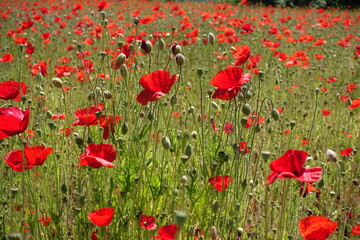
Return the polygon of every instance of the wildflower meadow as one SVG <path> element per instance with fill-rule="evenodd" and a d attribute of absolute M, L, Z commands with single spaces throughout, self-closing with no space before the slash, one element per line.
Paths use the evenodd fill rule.
<path fill-rule="evenodd" d="M 288 240 L 352 240 L 359 239 L 360 229 L 359 149 L 360 145 L 360 12 L 358 8 L 314 7 L 286 7 L 257 4 L 251 5 L 244 0 L 237 3 L 215 2 L 197 2 L 124 1 L 46 0 L 42 1 L 6 0 L 0 3 L 0 234 L 2 240 L 50 239 L 93 240 L 99 239 L 226 240 L 241 239 Z"/>

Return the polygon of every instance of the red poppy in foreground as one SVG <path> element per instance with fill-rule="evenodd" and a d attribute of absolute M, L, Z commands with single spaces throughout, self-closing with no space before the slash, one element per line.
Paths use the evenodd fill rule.
<path fill-rule="evenodd" d="M 24 82 L 12 81 L 5 81 L 0 83 L 0 99 L 7 100 L 20 101 L 21 99 L 21 95 L 25 95 L 27 90 L 27 86 Z"/>
<path fill-rule="evenodd" d="M 6 53 L 8 54 L 4 54 L 2 58 L 0 58 L 0 62 L 12 62 L 13 60 L 14 59 L 12 54 Z"/>
<path fill-rule="evenodd" d="M 113 145 L 104 143 L 99 144 L 89 143 L 85 152 L 80 157 L 80 163 L 75 167 L 79 167 L 84 165 L 94 167 L 92 168 L 107 167 L 111 168 L 115 165 L 111 163 L 116 159 L 117 155 L 115 147 Z"/>
<path fill-rule="evenodd" d="M 320 216 L 309 216 L 299 221 L 299 227 L 301 235 L 307 240 L 324 240 L 330 236 L 337 228 L 339 223 L 335 222 L 331 222 L 328 218 Z"/>
<path fill-rule="evenodd" d="M 52 153 L 52 147 L 46 148 L 43 146 L 35 146 L 33 147 L 25 146 L 24 151 L 19 150 L 15 150 L 11 151 L 6 155 L 4 159 L 6 164 L 15 171 L 20 172 L 30 169 L 31 169 L 38 165 L 42 165 L 45 161 L 46 160 L 48 155 Z M 25 161 L 24 158 L 24 154 L 25 156 Z"/>
<path fill-rule="evenodd" d="M 247 82 L 251 80 L 251 74 L 243 74 L 243 70 L 241 68 L 237 67 L 229 67 L 225 69 L 220 71 L 214 76 L 210 82 L 210 84 L 218 88 L 216 90 L 215 92 L 212 97 L 212 98 L 216 99 L 217 98 L 224 100 L 229 100 L 236 97 L 242 85 Z"/>
<path fill-rule="evenodd" d="M 164 70 L 158 70 L 148 74 L 142 76 L 139 82 L 142 87 L 145 88 L 136 98 L 139 103 L 143 105 L 145 105 L 149 102 L 153 102 L 162 97 L 169 92 L 172 86 L 177 79 L 177 75 L 175 73 L 171 78 L 169 72 Z"/>
<path fill-rule="evenodd" d="M 268 176 L 268 180 L 267 184 L 271 184 L 278 178 L 284 179 L 287 178 L 294 178 L 301 182 L 305 182 L 312 183 L 319 180 L 322 175 L 322 167 L 308 168 L 302 168 L 305 163 L 308 153 L 304 151 L 296 150 L 288 150 L 284 155 L 279 158 L 275 160 L 270 164 L 270 168 L 273 172 Z"/>
<path fill-rule="evenodd" d="M 8 108 L 0 108 L 0 140 L 3 139 L 7 138 L 14 135 L 24 132 L 28 126 L 29 120 L 30 110 L 28 109 L 25 111 L 15 107 L 10 107 Z"/>
<path fill-rule="evenodd" d="M 157 228 L 157 225 L 155 223 L 155 217 L 146 215 L 141 215 L 139 223 L 139 225 L 147 230 L 153 230 Z"/>
<path fill-rule="evenodd" d="M 229 185 L 233 180 L 233 178 L 232 177 L 228 175 L 223 175 L 225 176 L 219 176 L 213 177 L 208 179 L 209 183 L 213 186 L 215 190 L 219 191 L 223 191 L 227 189 Z"/>
<path fill-rule="evenodd" d="M 179 229 L 176 224 L 172 224 L 174 225 L 166 225 L 161 227 L 158 231 L 159 236 L 154 236 L 155 239 L 170 240 L 175 240 L 177 232 Z"/>
<path fill-rule="evenodd" d="M 103 208 L 93 211 L 88 214 L 88 219 L 94 224 L 98 226 L 108 226 L 111 222 L 112 221 L 115 210 L 115 209 L 106 207 L 108 208 Z"/>

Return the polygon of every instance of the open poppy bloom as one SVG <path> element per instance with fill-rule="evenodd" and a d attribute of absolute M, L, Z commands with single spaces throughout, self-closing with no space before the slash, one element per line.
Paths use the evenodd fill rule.
<path fill-rule="evenodd" d="M 31 169 L 38 165 L 42 165 L 45 161 L 46 160 L 48 155 L 52 153 L 52 147 L 46 148 L 43 146 L 35 146 L 33 147 L 25 146 L 24 151 L 19 150 L 15 150 L 11 151 L 6 155 L 4 159 L 6 164 L 15 171 L 20 172 L 30 169 Z M 24 156 L 25 154 L 25 158 L 24 160 Z"/>
<path fill-rule="evenodd" d="M 112 221 L 115 210 L 115 209 L 107 207 L 106 208 L 102 208 L 94 211 L 91 211 L 88 215 L 88 219 L 94 224 L 98 226 L 108 226 L 111 222 Z"/>
<path fill-rule="evenodd" d="M 352 231 L 351 234 L 354 235 L 360 235 L 360 224 L 355 227 L 352 227 Z"/>
<path fill-rule="evenodd" d="M 223 175 L 225 176 L 219 176 L 213 177 L 208 179 L 209 183 L 213 186 L 215 190 L 219 191 L 223 191 L 227 189 L 229 185 L 233 180 L 233 178 L 232 177 L 228 175 Z"/>
<path fill-rule="evenodd" d="M 243 64 L 247 61 L 250 56 L 250 47 L 247 45 L 243 45 L 245 46 L 235 46 L 233 47 L 237 50 L 231 54 L 235 57 L 235 63 L 234 61 L 235 66 L 239 66 Z"/>
<path fill-rule="evenodd" d="M 20 101 L 21 99 L 21 95 L 25 95 L 26 94 L 27 86 L 24 82 L 12 81 L 5 81 L 0 83 L 0 99 L 7 100 Z"/>
<path fill-rule="evenodd" d="M 71 124 L 72 126 L 83 125 L 87 126 L 96 125 L 98 124 L 98 120 L 97 113 L 102 111 L 103 109 L 103 104 L 98 104 L 98 106 L 92 106 L 88 108 L 80 109 L 76 110 L 75 113 L 76 117 L 77 117 L 76 121 Z"/>
<path fill-rule="evenodd" d="M 12 62 L 13 60 L 14 59 L 12 54 L 6 53 L 8 54 L 4 54 L 2 58 L 0 58 L 0 62 Z"/>
<path fill-rule="evenodd" d="M 330 236 L 337 228 L 339 223 L 335 222 L 331 222 L 328 218 L 320 216 L 309 216 L 299 221 L 299 226 L 300 234 L 307 240 L 324 240 Z"/>
<path fill-rule="evenodd" d="M 270 164 L 270 168 L 273 172 L 268 176 L 268 180 L 267 184 L 271 184 L 278 178 L 284 179 L 287 178 L 294 178 L 301 182 L 305 182 L 312 183 L 319 180 L 322 175 L 322 167 L 308 168 L 302 168 L 305 163 L 308 153 L 304 151 L 296 150 L 288 150 L 284 155 L 279 158 L 275 160 Z"/>
<path fill-rule="evenodd" d="M 116 159 L 117 155 L 115 147 L 113 145 L 104 143 L 99 144 L 89 143 L 85 152 L 80 157 L 80 163 L 75 167 L 79 167 L 83 165 L 88 166 L 92 166 L 90 167 L 97 168 L 102 167 L 102 166 L 111 168 L 115 165 L 111 163 Z"/>
<path fill-rule="evenodd" d="M 177 232 L 179 229 L 176 224 L 172 224 L 174 225 L 166 225 L 161 227 L 158 231 L 159 236 L 154 236 L 155 239 L 170 240 L 175 240 Z"/>
<path fill-rule="evenodd" d="M 100 124 L 100 128 L 101 126 L 104 130 L 103 137 L 104 140 L 107 140 L 109 137 L 110 131 L 113 135 L 115 131 L 114 125 L 122 118 L 120 116 L 116 116 L 114 120 L 114 117 L 112 116 L 103 115 L 99 117 Z"/>
<path fill-rule="evenodd" d="M 25 111 L 15 107 L 10 107 L 8 108 L 0 108 L 0 140 L 3 139 L 7 138 L 14 135 L 24 132 L 28 126 L 29 120 L 30 110 L 28 109 Z"/>
<path fill-rule="evenodd" d="M 148 74 L 142 76 L 139 82 L 141 86 L 145 88 L 136 98 L 139 103 L 143 105 L 146 105 L 149 101 L 153 102 L 162 97 L 166 95 L 170 90 L 172 86 L 177 79 L 177 75 L 175 73 L 171 78 L 169 72 L 164 70 L 158 70 Z"/>
<path fill-rule="evenodd" d="M 218 88 L 216 90 L 215 92 L 212 97 L 212 98 L 216 99 L 217 98 L 224 100 L 229 100 L 236 97 L 242 85 L 247 82 L 251 80 L 251 74 L 243 74 L 243 70 L 241 68 L 237 67 L 229 67 L 220 71 L 214 76 L 210 82 L 210 84 Z"/>
<path fill-rule="evenodd" d="M 153 230 L 157 228 L 157 225 L 155 223 L 155 217 L 146 215 L 141 215 L 139 223 L 139 225 L 147 230 Z"/>

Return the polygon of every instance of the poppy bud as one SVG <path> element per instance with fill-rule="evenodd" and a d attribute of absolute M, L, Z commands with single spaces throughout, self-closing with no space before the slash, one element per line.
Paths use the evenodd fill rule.
<path fill-rule="evenodd" d="M 127 78 L 128 73 L 128 69 L 127 69 L 126 65 L 122 64 L 124 65 L 121 65 L 120 70 L 121 75 L 123 78 Z"/>
<path fill-rule="evenodd" d="M 127 134 L 128 130 L 128 126 L 127 123 L 123 123 L 122 128 L 121 126 L 121 131 L 123 135 Z"/>
<path fill-rule="evenodd" d="M 138 17 L 134 17 L 133 22 L 136 26 L 137 25 L 139 24 L 139 18 Z"/>
<path fill-rule="evenodd" d="M 149 111 L 148 115 L 147 116 L 148 120 L 152 121 L 154 119 L 154 115 L 152 111 Z"/>
<path fill-rule="evenodd" d="M 349 98 L 347 101 L 347 105 L 350 106 L 352 104 L 352 100 Z"/>
<path fill-rule="evenodd" d="M 193 113 L 195 111 L 195 107 L 194 106 L 190 106 L 187 111 L 189 113 Z"/>
<path fill-rule="evenodd" d="M 170 149 L 171 145 L 170 139 L 166 136 L 163 136 L 161 141 L 163 148 L 167 150 Z"/>
<path fill-rule="evenodd" d="M 12 187 L 11 189 L 10 187 L 11 197 L 14 198 L 16 197 L 14 196 L 16 196 L 18 192 L 18 188 L 16 187 Z"/>
<path fill-rule="evenodd" d="M 213 45 L 215 41 L 215 37 L 213 33 L 210 32 L 208 35 L 208 42 L 212 45 Z"/>
<path fill-rule="evenodd" d="M 279 120 L 280 115 L 278 111 L 276 110 L 278 109 L 274 109 L 271 111 L 271 115 L 272 117 L 275 121 Z"/>
<path fill-rule="evenodd" d="M 183 65 L 185 61 L 185 57 L 181 54 L 177 54 L 175 58 L 175 59 L 177 65 L 182 66 Z"/>
<path fill-rule="evenodd" d="M 57 129 L 56 128 L 56 124 L 55 123 L 51 121 L 52 122 L 48 122 L 48 125 L 51 130 Z"/>
<path fill-rule="evenodd" d="M 197 74 L 200 79 L 203 74 L 203 69 L 202 68 L 198 68 L 197 70 Z"/>
<path fill-rule="evenodd" d="M 219 161 L 224 162 L 228 162 L 229 158 L 229 156 L 226 152 L 220 151 L 219 153 L 218 151 L 218 155 Z"/>
<path fill-rule="evenodd" d="M 188 181 L 186 174 L 185 176 L 184 174 L 181 178 L 181 182 L 182 184 L 186 184 Z"/>
<path fill-rule="evenodd" d="M 95 93 L 94 92 L 90 92 L 88 95 L 88 101 L 91 101 L 95 100 Z"/>
<path fill-rule="evenodd" d="M 258 78 L 259 76 L 260 81 L 264 81 L 264 72 L 263 71 L 259 71 L 258 74 Z"/>
<path fill-rule="evenodd" d="M 80 52 L 82 48 L 82 44 L 80 43 L 77 44 L 77 48 Z"/>
<path fill-rule="evenodd" d="M 192 131 L 194 132 L 190 132 L 192 133 L 190 134 L 192 138 L 196 139 L 198 135 L 199 134 L 195 131 Z"/>
<path fill-rule="evenodd" d="M 190 144 L 188 144 L 185 148 L 184 154 L 188 156 L 189 157 L 191 157 L 193 149 L 193 146 Z"/>
<path fill-rule="evenodd" d="M 242 235 L 244 231 L 243 228 L 239 228 L 241 227 L 237 228 L 237 236 L 239 239 Z"/>
<path fill-rule="evenodd" d="M 244 127 L 247 122 L 247 118 L 243 117 L 244 118 L 241 118 L 240 122 L 243 127 Z"/>
<path fill-rule="evenodd" d="M 295 121 L 290 121 L 290 125 L 291 129 L 293 129 L 296 123 Z"/>
<path fill-rule="evenodd" d="M 53 119 L 52 118 L 53 115 L 51 111 L 47 111 L 46 113 L 46 117 L 49 119 Z"/>
<path fill-rule="evenodd" d="M 322 177 L 318 182 L 317 184 L 318 188 L 323 188 L 325 184 L 324 185 L 324 180 Z"/>
<path fill-rule="evenodd" d="M 112 95 L 110 91 L 106 90 L 103 92 L 104 97 L 107 99 L 111 99 L 112 97 Z"/>
<path fill-rule="evenodd" d="M 242 110 L 243 114 L 246 116 L 248 116 L 251 112 L 251 108 L 249 104 L 247 103 L 243 105 Z"/>
<path fill-rule="evenodd" d="M 123 53 L 119 54 L 119 55 L 116 60 L 116 63 L 120 65 L 121 65 L 125 62 L 126 58 L 126 55 Z"/>
<path fill-rule="evenodd" d="M 209 90 L 208 88 L 207 93 L 210 98 L 213 94 L 213 91 L 210 89 Z"/>
<path fill-rule="evenodd" d="M 328 149 L 326 154 L 328 162 L 329 161 L 336 162 L 338 161 L 337 154 L 333 151 L 329 149 Z"/>
<path fill-rule="evenodd" d="M 171 96 L 170 101 L 171 106 L 175 106 L 173 105 L 177 104 L 177 98 L 176 94 L 175 94 Z"/>
<path fill-rule="evenodd" d="M 182 155 L 181 158 L 182 163 L 184 164 L 189 160 L 189 156 L 185 155 Z"/>
<path fill-rule="evenodd" d="M 100 15 L 104 20 L 106 17 L 106 12 L 102 11 L 101 10 Z"/>
<path fill-rule="evenodd" d="M 78 146 L 82 146 L 84 142 L 84 141 L 81 137 L 77 137 L 75 138 L 75 142 Z"/>
<path fill-rule="evenodd" d="M 106 57 L 107 53 L 105 52 L 100 52 L 99 54 L 102 59 L 104 59 Z"/>
<path fill-rule="evenodd" d="M 180 211 L 176 211 L 175 214 L 175 222 L 177 226 L 182 227 L 184 224 L 188 216 L 186 212 L 184 211 L 178 210 Z"/>
<path fill-rule="evenodd" d="M 118 49 L 119 47 L 121 49 L 123 45 L 123 43 L 124 42 L 121 41 L 117 42 Z"/>
<path fill-rule="evenodd" d="M 170 47 L 170 48 L 173 55 L 176 56 L 178 54 L 180 54 L 182 49 L 181 50 L 181 46 L 176 43 L 174 44 Z"/>
<path fill-rule="evenodd" d="M 210 230 L 210 236 L 211 240 L 216 240 L 217 236 L 217 231 L 215 226 L 212 226 Z"/>
<path fill-rule="evenodd" d="M 214 200 L 211 205 L 211 207 L 213 211 L 213 212 L 217 212 L 219 208 L 219 201 L 215 200 Z"/>
<path fill-rule="evenodd" d="M 67 185 L 68 184 L 64 183 L 61 185 L 61 190 L 63 194 L 66 194 L 67 192 L 67 188 L 68 190 Z"/>
<path fill-rule="evenodd" d="M 163 39 L 160 39 L 158 43 L 158 46 L 159 50 L 164 50 L 166 44 L 165 43 Z"/>
<path fill-rule="evenodd" d="M 146 40 L 142 40 L 140 48 L 140 51 L 144 53 L 150 53 L 152 50 L 152 45 L 150 41 Z"/>
<path fill-rule="evenodd" d="M 59 78 L 53 78 L 52 81 L 52 85 L 57 88 L 62 88 L 63 83 L 61 79 Z"/>

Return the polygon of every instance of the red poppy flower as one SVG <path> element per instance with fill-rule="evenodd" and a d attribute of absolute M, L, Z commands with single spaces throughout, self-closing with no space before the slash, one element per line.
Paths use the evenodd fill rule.
<path fill-rule="evenodd" d="M 174 225 L 166 225 L 161 227 L 158 231 L 159 236 L 154 236 L 155 239 L 170 240 L 175 240 L 177 232 L 179 229 L 176 224 L 172 224 Z"/>
<path fill-rule="evenodd" d="M 225 176 L 219 176 L 213 177 L 208 179 L 209 183 L 213 186 L 215 190 L 219 191 L 223 191 L 227 189 L 229 185 L 233 180 L 233 178 L 232 177 L 228 175 L 223 175 Z"/>
<path fill-rule="evenodd" d="M 300 187 L 300 193 L 299 191 L 300 196 L 306 197 L 307 194 L 317 189 L 312 185 L 314 184 L 308 183 L 308 185 L 307 183 L 305 187 L 303 183 Z"/>
<path fill-rule="evenodd" d="M 247 45 L 243 45 L 245 46 L 235 46 L 233 47 L 237 50 L 231 54 L 235 57 L 235 63 L 234 61 L 235 66 L 239 66 L 243 64 L 247 61 L 250 56 L 250 47 Z"/>
<path fill-rule="evenodd" d="M 358 85 L 359 84 L 348 84 L 346 92 L 350 92 L 356 89 Z"/>
<path fill-rule="evenodd" d="M 115 147 L 113 145 L 104 143 L 99 144 L 89 143 L 85 152 L 80 157 L 80 163 L 75 167 L 79 167 L 83 165 L 88 166 L 92 166 L 90 167 L 97 168 L 102 167 L 102 166 L 111 168 L 115 165 L 111 163 L 116 159 L 117 155 Z"/>
<path fill-rule="evenodd" d="M 1 59 L 0 57 L 0 62 L 12 62 L 13 60 L 13 55 L 8 53 L 6 55 L 5 53 Z"/>
<path fill-rule="evenodd" d="M 358 107 L 360 107 L 360 98 L 356 99 L 352 100 L 351 106 L 350 104 L 348 107 L 350 109 L 354 109 Z"/>
<path fill-rule="evenodd" d="M 350 155 L 353 151 L 353 149 L 351 148 L 347 148 L 340 151 L 340 153 L 341 156 L 350 156 Z"/>
<path fill-rule="evenodd" d="M 354 235 L 360 235 L 360 224 L 355 227 L 352 227 L 352 231 L 351 234 Z"/>
<path fill-rule="evenodd" d="M 247 146 L 247 142 L 245 141 L 241 141 L 239 144 L 238 152 L 244 154 L 248 153 L 250 150 Z"/>
<path fill-rule="evenodd" d="M 87 126 L 96 125 L 98 124 L 98 118 L 96 115 L 97 113 L 102 111 L 103 109 L 103 104 L 99 104 L 98 106 L 92 106 L 89 108 L 79 109 L 75 111 L 75 114 L 77 118 L 77 120 L 71 124 L 72 126 L 83 125 Z"/>
<path fill-rule="evenodd" d="M 224 128 L 225 129 L 223 129 L 225 134 L 232 133 L 234 129 L 234 126 L 232 124 L 227 121 L 226 122 Z"/>
<path fill-rule="evenodd" d="M 322 112 L 322 113 L 324 116 L 328 116 L 331 112 L 331 111 L 327 109 L 323 109 Z"/>
<path fill-rule="evenodd" d="M 47 158 L 48 155 L 52 153 L 52 147 L 46 148 L 43 146 L 35 146 L 33 147 L 25 146 L 24 151 L 19 150 L 15 150 L 11 151 L 6 155 L 4 159 L 6 164 L 15 171 L 20 172 L 30 169 L 31 169 L 38 165 L 42 165 Z M 23 154 L 24 152 L 25 158 L 24 160 Z"/>
<path fill-rule="evenodd" d="M 88 219 L 94 224 L 98 226 L 108 226 L 111 222 L 112 221 L 115 210 L 116 209 L 112 208 L 106 207 L 107 208 L 103 208 L 90 212 L 88 215 Z"/>
<path fill-rule="evenodd" d="M 335 222 L 331 222 L 328 218 L 320 216 L 309 216 L 299 221 L 299 227 L 301 235 L 307 240 L 324 240 L 330 236 L 337 228 L 339 223 Z"/>
<path fill-rule="evenodd" d="M 42 61 L 41 61 L 38 63 L 33 65 L 31 71 L 32 72 L 32 76 L 35 76 L 40 73 L 43 77 L 44 76 L 48 75 L 47 68 L 47 63 L 46 63 Z"/>
<path fill-rule="evenodd" d="M 142 76 L 139 82 L 141 86 L 145 88 L 136 98 L 139 103 L 143 105 L 146 105 L 149 101 L 153 102 L 162 97 L 169 92 L 172 86 L 177 79 L 177 74 L 173 75 L 170 79 L 170 74 L 168 71 L 162 70 L 158 70 L 148 74 Z"/>
<path fill-rule="evenodd" d="M 51 219 L 53 219 L 49 216 L 43 215 L 45 216 L 40 217 L 39 219 L 41 224 L 46 227 L 47 226 L 51 223 Z"/>
<path fill-rule="evenodd" d="M 16 101 L 20 101 L 21 99 L 21 95 L 25 95 L 27 90 L 27 86 L 26 83 L 22 82 L 14 81 L 5 81 L 0 83 L 0 99 L 7 100 L 12 99 L 10 100 Z"/>
<path fill-rule="evenodd" d="M 103 139 L 106 140 L 109 138 L 110 131 L 113 134 L 115 132 L 115 128 L 114 127 L 115 123 L 119 121 L 121 118 L 120 116 L 116 116 L 115 119 L 111 116 L 102 115 L 99 119 L 100 121 L 100 127 L 104 128 Z"/>
<path fill-rule="evenodd" d="M 301 182 L 307 182 L 311 183 L 316 181 L 320 179 L 322 175 L 322 167 L 308 168 L 302 168 L 305 163 L 308 153 L 304 151 L 296 150 L 288 150 L 284 155 L 279 158 L 275 160 L 270 164 L 270 168 L 273 172 L 268 176 L 268 180 L 267 184 L 271 184 L 278 178 L 294 178 Z"/>
<path fill-rule="evenodd" d="M 146 215 L 141 215 L 139 223 L 139 225 L 147 230 L 153 230 L 157 228 L 157 225 L 155 223 L 155 217 Z"/>
<path fill-rule="evenodd" d="M 30 110 L 28 109 L 25 111 L 15 107 L 10 107 L 8 108 L 0 108 L 0 139 L 4 139 L 10 136 L 12 136 L 25 131 L 28 125 L 29 121 Z"/>
<path fill-rule="evenodd" d="M 254 112 L 253 116 L 249 116 L 246 123 L 243 128 L 249 128 L 256 124 L 263 124 L 264 120 L 264 117 L 259 117 L 258 121 L 257 118 L 257 114 L 255 113 Z"/>
<path fill-rule="evenodd" d="M 212 98 L 216 99 L 217 98 L 224 100 L 229 100 L 236 97 L 242 85 L 247 82 L 251 80 L 251 75 L 247 73 L 248 74 L 243 74 L 243 70 L 241 68 L 237 67 L 229 67 L 225 69 L 220 71 L 214 76 L 210 82 L 210 84 L 218 88 L 216 90 L 215 92 L 212 97 Z"/>

